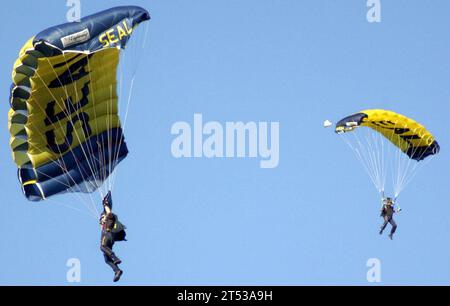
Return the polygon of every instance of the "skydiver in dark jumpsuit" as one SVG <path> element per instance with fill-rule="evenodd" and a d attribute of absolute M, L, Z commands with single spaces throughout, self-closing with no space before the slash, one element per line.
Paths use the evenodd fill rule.
<path fill-rule="evenodd" d="M 390 223 L 392 227 L 390 232 L 389 237 L 392 240 L 397 228 L 397 224 L 393 218 L 394 213 L 396 213 L 394 206 L 394 201 L 390 198 L 386 198 L 384 199 L 383 200 L 383 206 L 381 210 L 381 217 L 383 217 L 384 221 L 383 225 L 382 225 L 379 233 L 382 235 L 384 230 L 386 227 L 388 223 Z M 398 212 L 401 210 L 397 211 Z"/>
<path fill-rule="evenodd" d="M 114 278 L 114 282 L 119 281 L 121 276 L 122 276 L 123 272 L 118 266 L 121 262 L 121 261 L 115 254 L 112 249 L 115 242 L 113 233 L 112 232 L 117 220 L 117 216 L 112 213 L 112 202 L 111 191 L 105 197 L 102 202 L 104 209 L 102 214 L 100 218 L 101 234 L 101 246 L 100 248 L 104 255 L 105 262 L 111 267 L 115 274 Z"/>

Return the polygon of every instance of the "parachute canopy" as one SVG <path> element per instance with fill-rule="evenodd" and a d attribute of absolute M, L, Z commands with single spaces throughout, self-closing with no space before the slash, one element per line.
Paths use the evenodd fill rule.
<path fill-rule="evenodd" d="M 118 114 L 118 101 L 116 76 L 121 50 L 125 48 L 135 29 L 140 23 L 150 19 L 149 13 L 143 8 L 132 6 L 124 6 L 110 9 L 84 18 L 79 22 L 67 23 L 44 30 L 29 40 L 22 48 L 13 68 L 12 77 L 13 82 L 10 94 L 9 129 L 11 136 L 10 142 L 13 158 L 18 167 L 18 177 L 25 195 L 29 200 L 38 201 L 54 195 L 66 192 L 93 192 L 107 179 L 117 164 L 127 156 L 128 150 L 125 143 Z"/>
<path fill-rule="evenodd" d="M 389 174 L 392 178 L 394 194 L 396 198 L 415 175 L 421 162 L 426 159 L 428 160 L 439 152 L 440 146 L 431 133 L 423 126 L 414 120 L 403 115 L 391 111 L 379 109 L 370 109 L 345 117 L 336 124 L 335 132 L 341 136 L 354 152 L 356 157 L 361 163 L 379 192 L 383 197 L 385 193 L 386 181 Z"/>
<path fill-rule="evenodd" d="M 439 144 L 435 141 L 434 136 L 421 125 L 412 119 L 391 111 L 377 109 L 373 109 L 360 112 L 349 116 L 339 121 L 336 125 L 336 133 L 342 133 L 349 132 L 354 130 L 358 127 L 363 126 L 368 127 L 380 133 L 412 159 L 420 161 L 431 155 L 437 154 L 440 149 Z"/>

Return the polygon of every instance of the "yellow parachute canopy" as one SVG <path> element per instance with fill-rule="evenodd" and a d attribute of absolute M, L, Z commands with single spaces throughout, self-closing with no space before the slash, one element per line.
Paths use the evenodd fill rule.
<path fill-rule="evenodd" d="M 412 159 L 419 161 L 424 159 L 431 155 L 437 154 L 440 149 L 439 145 L 432 134 L 422 125 L 412 119 L 400 114 L 391 111 L 379 109 L 370 109 L 349 116 L 343 119 L 336 124 L 336 133 L 343 133 L 350 132 L 361 126 L 368 127 L 380 133 Z"/>

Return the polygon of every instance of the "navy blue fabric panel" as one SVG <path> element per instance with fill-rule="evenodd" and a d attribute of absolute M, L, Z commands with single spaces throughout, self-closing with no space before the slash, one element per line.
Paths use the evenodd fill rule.
<path fill-rule="evenodd" d="M 97 135 L 93 136 L 83 144 L 68 152 L 58 160 L 46 164 L 36 169 L 23 168 L 19 169 L 18 175 L 22 183 L 32 180 L 36 180 L 39 184 L 46 197 L 63 192 L 74 186 L 85 184 L 83 182 L 94 181 L 103 182 L 110 174 L 114 169 L 117 164 L 127 156 L 128 150 L 122 132 L 122 128 L 115 128 Z M 24 186 L 25 195 L 31 200 L 39 190 L 30 185 Z M 88 192 L 94 190 L 85 190 Z"/>
<path fill-rule="evenodd" d="M 37 179 L 33 168 L 20 168 L 19 167 L 18 172 L 19 181 L 24 182 Z"/>
<path fill-rule="evenodd" d="M 41 41 L 44 41 L 63 50 L 68 50 L 93 51 L 101 49 L 103 46 L 98 39 L 98 35 L 120 23 L 122 20 L 127 19 L 131 27 L 150 19 L 149 12 L 140 7 L 134 6 L 122 6 L 112 8 L 83 18 L 78 22 L 67 23 L 52 27 L 45 30 L 36 35 L 34 39 L 34 44 Z M 81 41 L 68 46 L 64 46 L 61 39 L 78 33 Z M 127 40 L 123 40 L 121 43 L 122 47 L 123 47 Z M 85 37 L 87 39 L 82 39 L 81 37 Z M 87 30 L 88 36 L 86 36 L 86 31 Z"/>
<path fill-rule="evenodd" d="M 368 118 L 368 115 L 363 113 L 359 113 L 347 117 L 339 121 L 336 125 L 336 127 L 346 127 L 346 123 L 351 122 L 356 122 L 359 126 L 363 121 L 363 119 Z"/>
<path fill-rule="evenodd" d="M 83 192 L 92 192 L 96 190 L 99 186 L 95 185 L 97 177 L 93 176 L 86 163 L 85 163 L 78 168 L 71 170 L 58 177 L 39 183 L 45 197 L 50 197 L 57 194 L 66 192 L 70 191 Z M 109 163 L 98 169 L 104 178 L 108 177 L 114 169 L 115 165 L 116 165 L 126 156 L 120 156 L 116 161 L 116 163 L 109 168 Z M 31 199 L 28 194 L 26 194 L 27 198 Z M 70 190 L 73 188 L 77 188 L 77 190 Z M 36 200 L 42 200 L 42 198 Z"/>
<path fill-rule="evenodd" d="M 406 153 L 410 158 L 415 160 L 417 161 L 421 161 L 427 158 L 428 157 L 436 154 L 439 153 L 440 149 L 438 142 L 434 141 L 430 146 L 416 147 L 409 148 Z"/>
<path fill-rule="evenodd" d="M 90 165 L 94 170 L 100 168 L 104 164 L 114 160 L 115 156 L 121 155 L 126 156 L 128 151 L 122 132 L 122 128 L 116 128 L 104 132 L 98 135 L 94 135 L 85 142 L 71 151 L 69 151 L 59 159 L 41 166 L 36 169 L 37 174 L 33 169 L 22 168 L 18 171 L 23 183 L 30 180 L 37 180 L 41 182 L 57 176 L 61 175 L 70 170 L 79 167 L 79 165 L 84 163 L 88 166 Z M 88 155 L 89 159 L 86 159 L 86 155 Z"/>
<path fill-rule="evenodd" d="M 23 191 L 26 196 L 28 200 L 33 201 L 38 201 L 42 200 L 42 196 L 40 192 L 38 187 L 34 184 L 30 185 L 27 185 L 23 187 Z"/>
<path fill-rule="evenodd" d="M 76 169 L 73 169 L 55 178 L 39 183 L 39 185 L 43 193 L 42 196 L 39 188 L 36 184 L 32 184 L 24 186 L 24 192 L 29 201 L 39 201 L 57 194 L 71 191 L 82 192 L 91 192 L 96 190 L 99 186 L 95 185 L 97 178 L 93 176 L 91 171 L 91 175 L 87 177 L 82 174 L 84 171 L 85 175 L 88 171 L 85 163 Z M 103 172 L 105 178 L 109 176 L 117 164 L 127 156 L 125 154 L 116 159 L 116 163 L 111 166 L 108 164 L 98 169 L 102 174 Z"/>

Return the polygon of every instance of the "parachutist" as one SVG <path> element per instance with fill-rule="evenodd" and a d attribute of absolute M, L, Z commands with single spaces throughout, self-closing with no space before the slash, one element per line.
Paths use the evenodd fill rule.
<path fill-rule="evenodd" d="M 398 212 L 401 210 L 395 211 L 394 207 L 395 203 L 392 198 L 387 197 L 389 198 L 383 198 L 383 205 L 381 211 L 381 215 L 379 216 L 383 217 L 384 221 L 383 225 L 381 227 L 379 234 L 382 235 L 384 230 L 386 227 L 388 223 L 390 223 L 392 227 L 389 236 L 390 239 L 393 240 L 393 236 L 396 231 L 397 227 L 397 225 L 393 218 L 394 213 Z"/>
<path fill-rule="evenodd" d="M 11 103 L 8 118 L 11 140 L 12 156 L 18 167 L 18 176 L 24 195 L 31 201 L 41 201 L 66 192 L 76 192 L 91 193 L 110 177 L 115 168 L 129 153 L 123 134 L 118 112 L 119 98 L 117 94 L 118 88 L 128 87 L 131 91 L 132 82 L 126 87 L 128 70 L 124 62 L 125 58 L 129 60 L 138 54 L 126 55 L 124 50 L 138 26 L 151 18 L 148 11 L 143 8 L 135 6 L 119 6 L 82 18 L 77 22 L 69 22 L 41 30 L 28 40 L 22 48 L 13 68 L 13 83 L 10 89 Z M 37 100 L 39 107 L 30 107 Z M 119 75 L 122 82 L 117 84 L 116 79 Z M 37 76 L 41 81 L 37 83 L 33 81 Z M 33 154 L 33 150 L 43 154 Z M 89 184 L 97 180 L 99 184 Z M 95 106 L 94 114 L 90 111 Z M 21 93 L 24 89 L 28 94 Z"/>
<path fill-rule="evenodd" d="M 117 266 L 123 262 L 117 257 L 113 251 L 113 247 L 115 242 L 120 241 L 126 241 L 125 237 L 126 235 L 125 231 L 126 227 L 118 221 L 118 217 L 112 211 L 112 199 L 111 192 L 109 192 L 104 198 L 102 202 L 104 210 L 100 218 L 101 232 L 101 244 L 100 248 L 103 253 L 106 264 L 107 264 L 111 267 L 115 274 L 114 278 L 114 282 L 119 281 L 122 275 L 123 271 Z"/>

